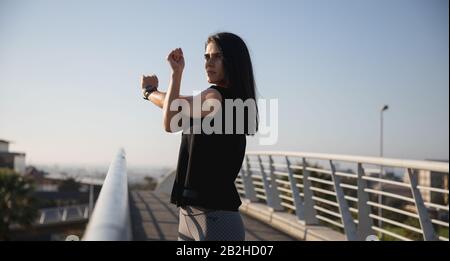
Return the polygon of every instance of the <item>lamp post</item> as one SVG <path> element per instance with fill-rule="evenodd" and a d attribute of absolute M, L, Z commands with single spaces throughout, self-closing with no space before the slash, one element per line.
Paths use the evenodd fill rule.
<path fill-rule="evenodd" d="M 383 157 L 383 112 L 389 109 L 388 105 L 383 105 L 383 106 L 380 111 L 380 150 L 379 154 L 380 158 Z M 383 165 L 380 166 L 379 179 L 382 179 L 383 171 Z M 380 194 L 378 194 L 378 204 L 381 205 L 382 205 L 382 195 Z M 378 207 L 378 216 L 381 218 L 382 216 L 382 208 L 380 207 Z M 379 182 L 379 187 L 380 191 L 383 191 L 383 182 Z M 378 224 L 379 228 L 382 228 L 382 222 L 380 218 L 379 220 L 378 218 Z"/>

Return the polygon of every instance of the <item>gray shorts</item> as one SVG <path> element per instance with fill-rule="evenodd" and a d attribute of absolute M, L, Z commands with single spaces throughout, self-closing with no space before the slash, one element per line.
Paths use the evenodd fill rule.
<path fill-rule="evenodd" d="M 242 219 L 239 212 L 218 210 L 211 210 L 197 207 L 188 206 L 180 208 L 179 217 L 178 241 L 245 241 L 245 231 Z"/>

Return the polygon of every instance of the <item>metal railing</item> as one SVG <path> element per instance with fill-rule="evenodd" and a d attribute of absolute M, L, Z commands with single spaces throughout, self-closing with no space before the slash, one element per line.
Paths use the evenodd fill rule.
<path fill-rule="evenodd" d="M 82 205 L 74 205 L 61 207 L 49 208 L 44 208 L 39 210 L 39 216 L 35 223 L 38 225 L 61 224 L 62 223 L 78 221 L 87 220 L 89 217 L 89 204 L 84 204 Z"/>
<path fill-rule="evenodd" d="M 129 211 L 128 190 L 128 186 L 126 168 L 125 150 L 120 149 L 110 166 L 91 217 L 84 235 L 83 240 L 90 241 L 121 240 L 131 240 L 131 232 Z"/>
<path fill-rule="evenodd" d="M 265 203 L 275 211 L 292 212 L 303 225 L 324 225 L 344 233 L 348 240 L 366 240 L 367 236 L 377 235 L 384 240 L 441 240 L 448 241 L 449 220 L 448 189 L 449 164 L 440 162 L 391 159 L 383 158 L 324 154 L 292 152 L 248 152 L 236 183 L 239 194 L 252 202 Z M 378 196 L 384 198 L 381 202 L 377 200 Z"/>

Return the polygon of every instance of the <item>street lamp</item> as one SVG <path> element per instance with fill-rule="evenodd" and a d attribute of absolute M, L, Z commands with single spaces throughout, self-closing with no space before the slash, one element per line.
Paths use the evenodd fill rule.
<path fill-rule="evenodd" d="M 383 157 L 383 112 L 389 109 L 388 105 L 385 105 L 381 108 L 380 113 L 380 157 Z"/>
<path fill-rule="evenodd" d="M 383 156 L 383 112 L 389 109 L 388 105 L 383 105 L 383 106 L 380 111 L 380 153 L 379 155 L 381 159 Z M 378 222 L 379 228 L 382 228 L 382 220 L 381 222 L 382 214 L 382 208 L 380 207 L 382 204 L 382 195 L 380 194 L 378 194 L 378 204 L 380 205 L 378 208 L 378 215 L 380 219 L 378 219 Z M 383 165 L 380 165 L 379 179 L 382 179 L 383 169 Z M 383 191 L 383 182 L 379 182 L 379 187 L 380 191 Z"/>

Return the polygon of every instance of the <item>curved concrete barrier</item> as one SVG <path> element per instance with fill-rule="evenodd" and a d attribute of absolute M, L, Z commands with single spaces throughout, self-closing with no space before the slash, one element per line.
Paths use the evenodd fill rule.
<path fill-rule="evenodd" d="M 169 195 L 171 194 L 172 189 L 176 174 L 176 170 L 171 170 L 166 174 L 164 178 L 160 181 L 155 189 L 155 192 L 159 193 L 163 193 Z"/>

